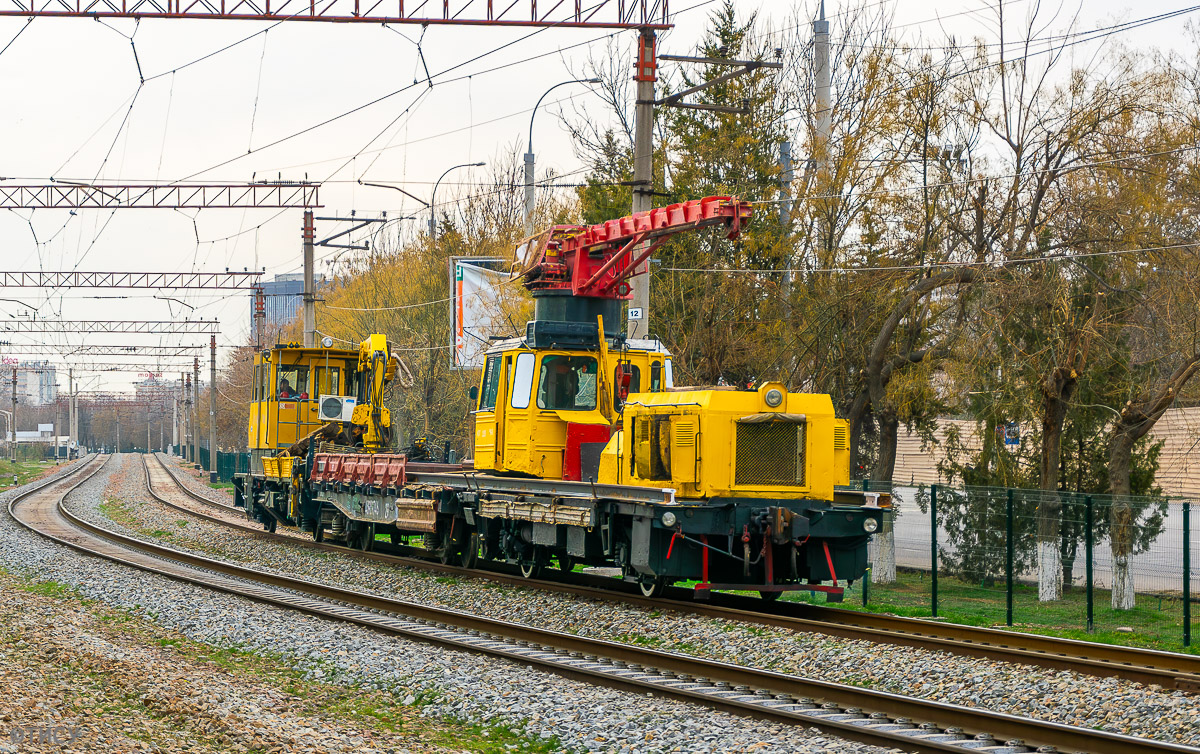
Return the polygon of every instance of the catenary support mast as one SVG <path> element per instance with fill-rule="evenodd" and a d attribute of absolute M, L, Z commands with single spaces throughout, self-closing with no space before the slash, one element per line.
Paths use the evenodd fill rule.
<path fill-rule="evenodd" d="M 635 106 L 633 184 L 632 191 L 632 214 L 651 210 L 653 195 L 653 131 L 655 92 L 657 73 L 656 48 L 656 32 L 652 29 L 643 29 L 640 35 L 634 79 L 637 87 Z M 649 258 L 646 258 L 647 275 L 630 277 L 631 288 L 629 334 L 634 336 L 643 337 L 647 336 L 650 296 Z"/>
<path fill-rule="evenodd" d="M 303 344 L 305 348 L 315 348 L 315 303 L 316 299 L 314 277 L 314 244 L 315 234 L 313 211 L 305 210 L 302 233 L 303 241 Z"/>
<path fill-rule="evenodd" d="M 216 357 L 217 351 L 216 336 L 212 335 L 210 339 L 210 368 L 209 423 L 209 481 L 213 483 L 217 482 L 217 456 L 216 433 L 216 386 L 217 374 Z"/>

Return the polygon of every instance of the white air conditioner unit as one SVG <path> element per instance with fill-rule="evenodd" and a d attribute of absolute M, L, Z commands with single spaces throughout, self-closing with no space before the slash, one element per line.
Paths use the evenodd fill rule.
<path fill-rule="evenodd" d="M 320 420 L 325 421 L 350 421 L 357 403 L 357 398 L 350 396 L 321 395 L 318 402 Z"/>

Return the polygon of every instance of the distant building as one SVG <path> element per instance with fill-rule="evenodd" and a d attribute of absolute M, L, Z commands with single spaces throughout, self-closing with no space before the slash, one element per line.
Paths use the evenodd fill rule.
<path fill-rule="evenodd" d="M 174 400 L 182 392 L 181 379 L 164 379 L 167 375 L 159 373 L 142 373 L 143 380 L 134 383 L 135 395 L 135 400 L 148 405 L 159 404 L 166 406 L 172 405 Z"/>
<path fill-rule="evenodd" d="M 303 273 L 286 273 L 277 275 L 272 280 L 261 284 L 265 299 L 265 322 L 268 328 L 286 325 L 298 317 L 303 301 Z M 325 275 L 315 275 L 315 287 L 319 290 L 325 283 Z"/>
<path fill-rule="evenodd" d="M 35 406 L 54 404 L 57 399 L 56 376 L 56 367 L 48 361 L 21 361 L 14 358 L 5 358 L 0 366 L 0 386 L 6 399 L 11 396 L 11 370 L 14 365 L 17 369 L 17 400 L 20 405 Z"/>

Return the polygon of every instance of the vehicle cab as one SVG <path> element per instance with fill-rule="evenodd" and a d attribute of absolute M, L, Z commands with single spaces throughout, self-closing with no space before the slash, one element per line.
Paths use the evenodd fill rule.
<path fill-rule="evenodd" d="M 663 392 L 672 385 L 671 356 L 659 341 L 606 337 L 603 348 L 598 341 L 595 324 L 574 334 L 549 335 L 541 323 L 531 323 L 528 336 L 496 342 L 488 350 L 474 410 L 475 428 L 474 468 L 493 472 L 577 481 L 594 481 L 598 475 L 601 451 L 608 442 L 616 418 L 630 394 Z"/>
<path fill-rule="evenodd" d="M 281 345 L 257 353 L 254 358 L 248 444 L 252 454 L 252 469 L 261 471 L 261 456 L 270 455 L 287 448 L 328 422 L 342 420 L 344 412 L 353 412 L 360 391 L 356 381 L 357 352 L 331 348 L 303 348 L 294 344 Z"/>

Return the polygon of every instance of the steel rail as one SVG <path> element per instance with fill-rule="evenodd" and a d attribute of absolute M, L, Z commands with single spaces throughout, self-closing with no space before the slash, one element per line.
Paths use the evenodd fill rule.
<path fill-rule="evenodd" d="M 934 650 L 997 661 L 1026 664 L 1148 684 L 1200 693 L 1200 656 L 995 629 L 796 603 L 775 602 L 768 607 L 757 598 L 723 594 L 714 595 L 708 604 L 691 600 L 689 589 L 668 588 L 669 598 L 648 599 L 630 590 L 622 592 L 623 582 L 605 577 L 574 574 L 575 581 L 532 579 L 490 568 L 468 568 L 432 562 L 428 560 L 360 550 L 265 532 L 251 525 L 241 526 L 170 503 L 151 491 L 152 495 L 167 505 L 221 525 L 239 527 L 253 535 L 385 563 L 493 580 L 502 583 L 543 589 L 657 609 L 667 608 L 711 618 L 747 622 L 778 628 Z M 194 491 L 178 477 L 177 470 L 155 457 L 184 493 L 200 502 L 237 511 Z"/>
<path fill-rule="evenodd" d="M 245 568 L 122 535 L 86 521 L 67 510 L 63 500 L 82 480 L 29 511 L 17 504 L 34 495 L 25 495 L 9 504 L 10 516 L 27 528 L 71 548 L 146 571 L 244 597 L 448 647 L 502 657 L 595 684 L 669 697 L 770 721 L 816 727 L 855 741 L 919 752 L 964 752 L 991 745 L 991 751 L 1027 752 L 1036 747 L 1109 754 L 1200 751 L 1177 744 L 1076 727 L 810 679 L 537 628 L 353 591 Z"/>

